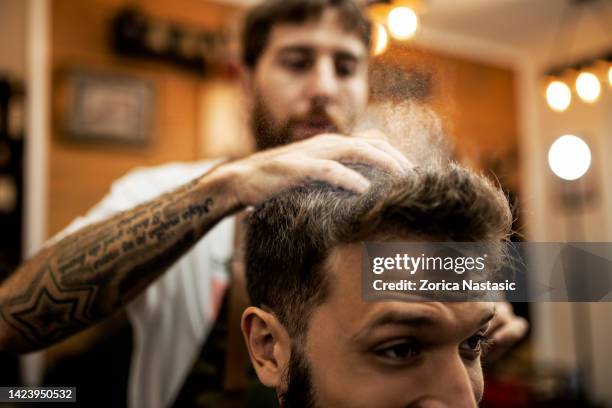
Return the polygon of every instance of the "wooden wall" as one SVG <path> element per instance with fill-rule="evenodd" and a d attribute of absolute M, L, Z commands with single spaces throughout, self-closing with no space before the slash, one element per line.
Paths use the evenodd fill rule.
<path fill-rule="evenodd" d="M 382 62 L 413 70 L 417 72 L 431 72 L 431 95 L 425 100 L 441 117 L 448 133 L 452 138 L 460 155 L 478 167 L 495 156 L 506 155 L 512 150 L 517 142 L 518 130 L 515 84 L 515 73 L 509 69 L 488 65 L 451 56 L 403 46 L 395 44 L 378 59 Z"/>
<path fill-rule="evenodd" d="M 67 225 L 72 219 L 85 212 L 105 195 L 111 183 L 131 169 L 140 166 L 148 166 L 173 161 L 193 160 L 199 157 L 198 118 L 200 96 L 206 85 L 200 77 L 160 63 L 142 61 L 115 55 L 109 48 L 109 21 L 119 9 L 127 4 L 135 6 L 146 13 L 166 20 L 179 22 L 194 28 L 214 29 L 222 25 L 233 13 L 232 9 L 201 0 L 89 0 L 85 1 L 63 0 L 53 0 L 52 5 L 52 48 L 53 90 L 52 103 L 54 110 L 49 156 L 49 233 L 54 234 Z M 153 83 L 155 94 L 155 104 L 154 123 L 151 142 L 145 146 L 84 145 L 68 141 L 63 136 L 65 117 L 58 109 L 61 102 L 58 98 L 66 70 L 75 69 L 88 70 L 132 75 L 149 80 Z"/>
<path fill-rule="evenodd" d="M 15 76 L 20 80 L 24 80 L 26 69 L 26 40 L 26 21 L 27 3 L 22 0 L 2 0 L 0 3 L 0 27 L 2 27 L 2 34 L 0 37 L 0 73 L 4 75 L 9 74 Z"/>

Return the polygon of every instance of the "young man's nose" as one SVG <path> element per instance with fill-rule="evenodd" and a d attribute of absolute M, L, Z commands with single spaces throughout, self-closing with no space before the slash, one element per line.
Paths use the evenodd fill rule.
<path fill-rule="evenodd" d="M 306 92 L 309 98 L 318 100 L 328 102 L 335 98 L 339 89 L 338 77 L 333 59 L 329 57 L 320 57 L 317 61 L 314 68 L 311 73 L 308 83 L 306 86 Z"/>
<path fill-rule="evenodd" d="M 460 355 L 456 355 L 450 359 L 446 358 L 444 363 L 437 365 L 434 376 L 429 381 L 429 389 L 427 394 L 432 397 L 422 400 L 418 406 L 420 408 L 478 408 L 477 399 L 481 397 L 475 395 L 475 385 L 470 377 L 468 370 Z"/>

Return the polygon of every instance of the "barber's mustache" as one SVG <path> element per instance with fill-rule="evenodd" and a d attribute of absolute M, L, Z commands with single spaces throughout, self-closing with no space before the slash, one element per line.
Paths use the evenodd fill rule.
<path fill-rule="evenodd" d="M 341 124 L 342 122 L 337 115 L 322 107 L 316 107 L 301 115 L 292 117 L 290 120 L 290 126 L 296 126 L 303 125 L 323 128 L 330 132 L 339 132 L 342 127 Z"/>

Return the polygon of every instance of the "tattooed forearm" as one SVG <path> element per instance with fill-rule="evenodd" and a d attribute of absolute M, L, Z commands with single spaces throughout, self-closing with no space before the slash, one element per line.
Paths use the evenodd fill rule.
<path fill-rule="evenodd" d="M 237 209 L 236 201 L 223 192 L 223 180 L 208 176 L 204 176 L 180 189 L 103 222 L 88 227 L 43 250 L 11 275 L 0 287 L 0 348 L 27 351 L 47 346 L 112 314 L 134 297 L 187 251 L 211 228 L 222 218 Z"/>

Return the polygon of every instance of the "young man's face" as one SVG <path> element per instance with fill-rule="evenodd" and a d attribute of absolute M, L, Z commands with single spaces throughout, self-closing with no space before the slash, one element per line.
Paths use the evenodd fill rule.
<path fill-rule="evenodd" d="M 345 30 L 337 10 L 328 7 L 320 17 L 300 24 L 279 24 L 272 27 L 266 47 L 253 71 L 250 85 L 254 104 L 252 122 L 258 148 L 265 148 L 288 143 L 323 133 L 348 133 L 358 115 L 365 108 L 368 98 L 367 75 L 367 63 L 368 53 L 365 45 L 356 33 Z"/>
<path fill-rule="evenodd" d="M 331 273 L 329 298 L 320 306 L 316 307 L 309 321 L 306 339 L 300 350 L 292 351 L 286 395 L 288 406 L 343 407 L 476 407 L 483 394 L 481 362 L 482 338 L 494 313 L 494 303 L 385 302 L 366 302 L 361 299 L 361 245 L 352 245 L 334 249 L 327 262 L 327 271 Z"/>

